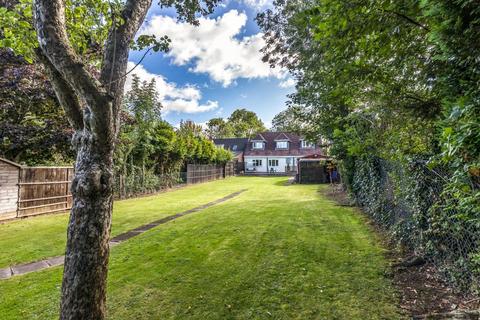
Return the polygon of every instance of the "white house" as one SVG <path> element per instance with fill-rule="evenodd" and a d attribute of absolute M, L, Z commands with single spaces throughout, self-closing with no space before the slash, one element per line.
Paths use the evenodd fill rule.
<path fill-rule="evenodd" d="M 321 150 L 316 143 L 313 143 L 295 134 L 284 132 L 263 132 L 258 134 L 253 138 L 248 141 L 244 152 L 245 172 L 252 174 L 264 174 L 268 173 L 287 174 L 293 174 L 296 172 L 298 159 L 313 154 L 323 154 Z"/>

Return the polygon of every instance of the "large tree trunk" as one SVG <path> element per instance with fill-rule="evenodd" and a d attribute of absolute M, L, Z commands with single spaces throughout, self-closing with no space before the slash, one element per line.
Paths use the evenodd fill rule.
<path fill-rule="evenodd" d="M 58 99 L 75 131 L 74 144 L 77 148 L 77 156 L 75 176 L 72 185 L 73 202 L 68 230 L 60 315 L 60 319 L 89 319 L 100 320 L 105 318 L 106 285 L 113 196 L 113 150 L 119 127 L 119 112 L 122 101 L 130 46 L 135 35 L 145 18 L 153 0 L 123 0 L 119 16 L 112 12 L 113 20 L 104 46 L 102 64 L 98 78 L 92 75 L 83 57 L 79 56 L 71 45 L 67 29 L 65 0 L 33 0 L 34 25 L 39 45 L 37 52 L 38 59 L 44 64 Z M 188 21 L 194 23 L 196 11 L 205 13 L 211 10 L 218 0 L 207 0 L 205 10 L 199 1 L 172 1 L 169 5 L 175 5 L 180 14 Z"/>
<path fill-rule="evenodd" d="M 152 0 L 126 0 L 120 13 L 122 23 L 113 22 L 104 49 L 104 54 L 99 80 L 91 74 L 83 59 L 77 55 L 69 41 L 65 14 L 66 0 L 34 0 L 33 4 L 34 24 L 39 44 L 38 57 L 44 64 L 57 96 L 75 130 L 74 145 L 77 149 L 76 171 L 72 187 L 73 202 L 68 230 L 60 315 L 60 319 L 89 319 L 100 320 L 105 318 L 106 288 L 113 195 L 113 152 L 119 124 L 119 108 L 122 101 L 130 44 L 145 17 Z"/>
<path fill-rule="evenodd" d="M 113 195 L 113 146 L 102 143 L 90 132 L 85 130 L 76 134 L 80 135 L 77 144 L 77 158 L 75 168 L 75 175 L 72 185 L 73 202 L 68 229 L 63 281 L 62 286 L 61 319 L 101 319 L 105 318 L 106 292 L 106 286 L 109 251 L 109 238 L 111 226 Z"/>

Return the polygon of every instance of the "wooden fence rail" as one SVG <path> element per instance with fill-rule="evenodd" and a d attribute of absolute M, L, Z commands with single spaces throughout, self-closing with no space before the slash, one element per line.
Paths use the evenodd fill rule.
<path fill-rule="evenodd" d="M 71 209 L 72 200 L 72 196 L 70 192 L 70 187 L 74 172 L 72 167 L 23 167 L 20 169 L 18 186 L 19 186 L 18 198 L 17 217 L 23 217 L 27 216 L 65 211 Z"/>
<path fill-rule="evenodd" d="M 225 165 L 215 164 L 187 164 L 187 184 L 192 184 L 205 182 L 233 176 L 235 172 L 233 162 L 229 162 Z"/>
<path fill-rule="evenodd" d="M 73 167 L 26 167 L 7 160 L 0 158 L 0 220 L 66 211 L 70 210 L 72 203 L 72 196 L 70 191 L 71 183 L 74 175 L 74 171 Z M 199 183 L 223 178 L 233 176 L 235 172 L 233 161 L 224 165 L 205 165 L 189 164 L 187 167 L 187 183 Z"/>

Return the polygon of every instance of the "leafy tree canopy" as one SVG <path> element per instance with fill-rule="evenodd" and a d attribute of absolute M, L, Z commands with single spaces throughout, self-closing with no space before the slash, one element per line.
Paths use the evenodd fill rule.
<path fill-rule="evenodd" d="M 0 99 L 1 103 L 0 116 L 0 156 L 16 162 L 31 165 L 49 165 L 72 164 L 74 159 L 74 152 L 71 147 L 71 141 L 72 131 L 66 119 L 64 111 L 59 107 L 57 100 L 49 82 L 45 76 L 42 67 L 38 65 L 28 65 L 21 57 L 15 57 L 9 50 L 0 50 Z"/>
<path fill-rule="evenodd" d="M 299 134 L 304 134 L 308 130 L 306 124 L 308 121 L 308 119 L 301 119 L 302 115 L 302 107 L 295 105 L 290 105 L 286 110 L 282 111 L 276 115 L 272 120 L 272 129 L 276 131 L 291 132 Z"/>
<path fill-rule="evenodd" d="M 333 142 L 331 153 L 338 159 L 342 169 L 342 178 L 358 202 L 368 208 L 377 219 L 390 219 L 393 204 L 415 200 L 412 211 L 414 216 L 396 227 L 395 233 L 410 237 L 417 231 L 425 236 L 416 239 L 424 246 L 434 250 L 428 254 L 441 256 L 441 252 L 450 245 L 447 235 L 463 239 L 477 235 L 480 204 L 480 72 L 478 66 L 480 59 L 480 9 L 478 2 L 469 0 L 401 0 L 357 0 L 351 1 L 329 0 L 279 0 L 274 2 L 274 8 L 258 15 L 257 20 L 265 35 L 264 59 L 272 65 L 287 68 L 297 81 L 296 90 L 290 97 L 290 110 L 297 107 L 296 112 L 279 114 L 274 121 L 276 126 L 290 123 L 290 116 L 304 125 L 303 131 L 325 137 Z M 456 281 L 465 270 L 473 272 L 478 269 L 480 259 L 479 246 L 461 247 L 466 253 L 450 256 L 445 268 Z M 423 173 L 431 169 L 442 170 L 448 178 L 434 181 L 433 186 L 441 190 L 433 201 L 431 179 Z M 413 178 L 404 191 L 396 179 L 408 180 L 411 174 Z M 387 178 L 392 191 L 387 195 L 382 194 Z M 384 163 L 397 164 L 395 171 Z M 471 278 L 462 284 L 469 286 L 474 282 Z M 424 204 L 427 199 L 431 205 L 426 209 Z"/>
<path fill-rule="evenodd" d="M 244 109 L 236 109 L 226 120 L 222 118 L 215 118 L 211 119 L 207 122 L 205 131 L 206 135 L 212 139 L 215 138 L 231 138 L 235 137 L 240 138 L 251 137 L 259 132 L 267 130 L 266 129 L 261 119 L 257 116 L 255 112 Z"/>

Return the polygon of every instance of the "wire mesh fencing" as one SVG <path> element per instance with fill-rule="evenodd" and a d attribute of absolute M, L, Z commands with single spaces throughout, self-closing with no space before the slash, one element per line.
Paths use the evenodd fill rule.
<path fill-rule="evenodd" d="M 444 168 L 439 167 L 431 168 L 427 166 L 425 161 L 413 161 L 405 163 L 387 161 L 377 158 L 356 160 L 351 186 L 353 198 L 373 220 L 387 231 L 397 243 L 409 249 L 433 264 L 444 279 L 459 290 L 465 292 L 480 293 L 480 212 L 476 211 L 475 206 L 470 210 L 464 210 L 465 206 L 459 205 L 467 195 L 448 192 L 445 187 L 454 179 L 453 174 Z"/>

